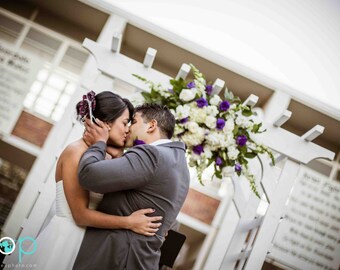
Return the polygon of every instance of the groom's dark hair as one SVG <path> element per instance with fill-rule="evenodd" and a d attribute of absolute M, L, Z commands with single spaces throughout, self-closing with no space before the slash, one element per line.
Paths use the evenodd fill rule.
<path fill-rule="evenodd" d="M 136 107 L 135 109 L 135 113 L 139 112 L 144 120 L 148 122 L 152 120 L 156 120 L 159 128 L 162 134 L 166 136 L 169 140 L 173 135 L 175 126 L 175 119 L 173 115 L 170 111 L 168 107 L 156 104 L 151 103 L 147 103 Z"/>

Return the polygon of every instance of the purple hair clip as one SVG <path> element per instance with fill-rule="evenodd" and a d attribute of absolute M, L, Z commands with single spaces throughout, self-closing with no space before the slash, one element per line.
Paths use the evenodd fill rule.
<path fill-rule="evenodd" d="M 79 110 L 79 114 L 82 120 L 83 119 L 89 115 L 90 120 L 92 121 L 93 117 L 93 110 L 95 109 L 96 103 L 95 97 L 96 93 L 94 91 L 90 91 L 85 95 L 83 95 L 83 98 L 81 102 L 80 103 Z"/>

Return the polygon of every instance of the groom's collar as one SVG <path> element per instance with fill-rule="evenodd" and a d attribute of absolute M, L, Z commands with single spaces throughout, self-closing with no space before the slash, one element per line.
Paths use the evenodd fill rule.
<path fill-rule="evenodd" d="M 186 151 L 186 147 L 184 143 L 179 141 L 169 141 L 171 142 L 163 143 L 160 145 L 158 146 L 163 147 L 176 148 L 180 149 L 184 151 Z"/>
<path fill-rule="evenodd" d="M 160 139 L 156 141 L 155 141 L 149 144 L 154 146 L 158 145 L 173 142 L 169 139 Z"/>

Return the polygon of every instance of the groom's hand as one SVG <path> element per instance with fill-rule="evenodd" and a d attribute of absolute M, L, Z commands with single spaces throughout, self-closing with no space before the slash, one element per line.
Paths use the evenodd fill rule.
<path fill-rule="evenodd" d="M 90 119 L 86 119 L 85 122 L 85 131 L 83 135 L 83 137 L 85 141 L 88 145 L 92 145 L 96 143 L 97 142 L 102 141 L 106 143 L 109 137 L 109 130 L 105 124 L 103 122 L 96 118 L 95 121 L 97 123 L 92 123 Z"/>

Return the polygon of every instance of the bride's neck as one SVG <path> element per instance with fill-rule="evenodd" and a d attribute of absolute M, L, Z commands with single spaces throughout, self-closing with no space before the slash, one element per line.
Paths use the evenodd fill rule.
<path fill-rule="evenodd" d="M 83 143 L 84 143 L 87 148 L 90 147 L 90 144 L 83 138 L 81 139 Z"/>

